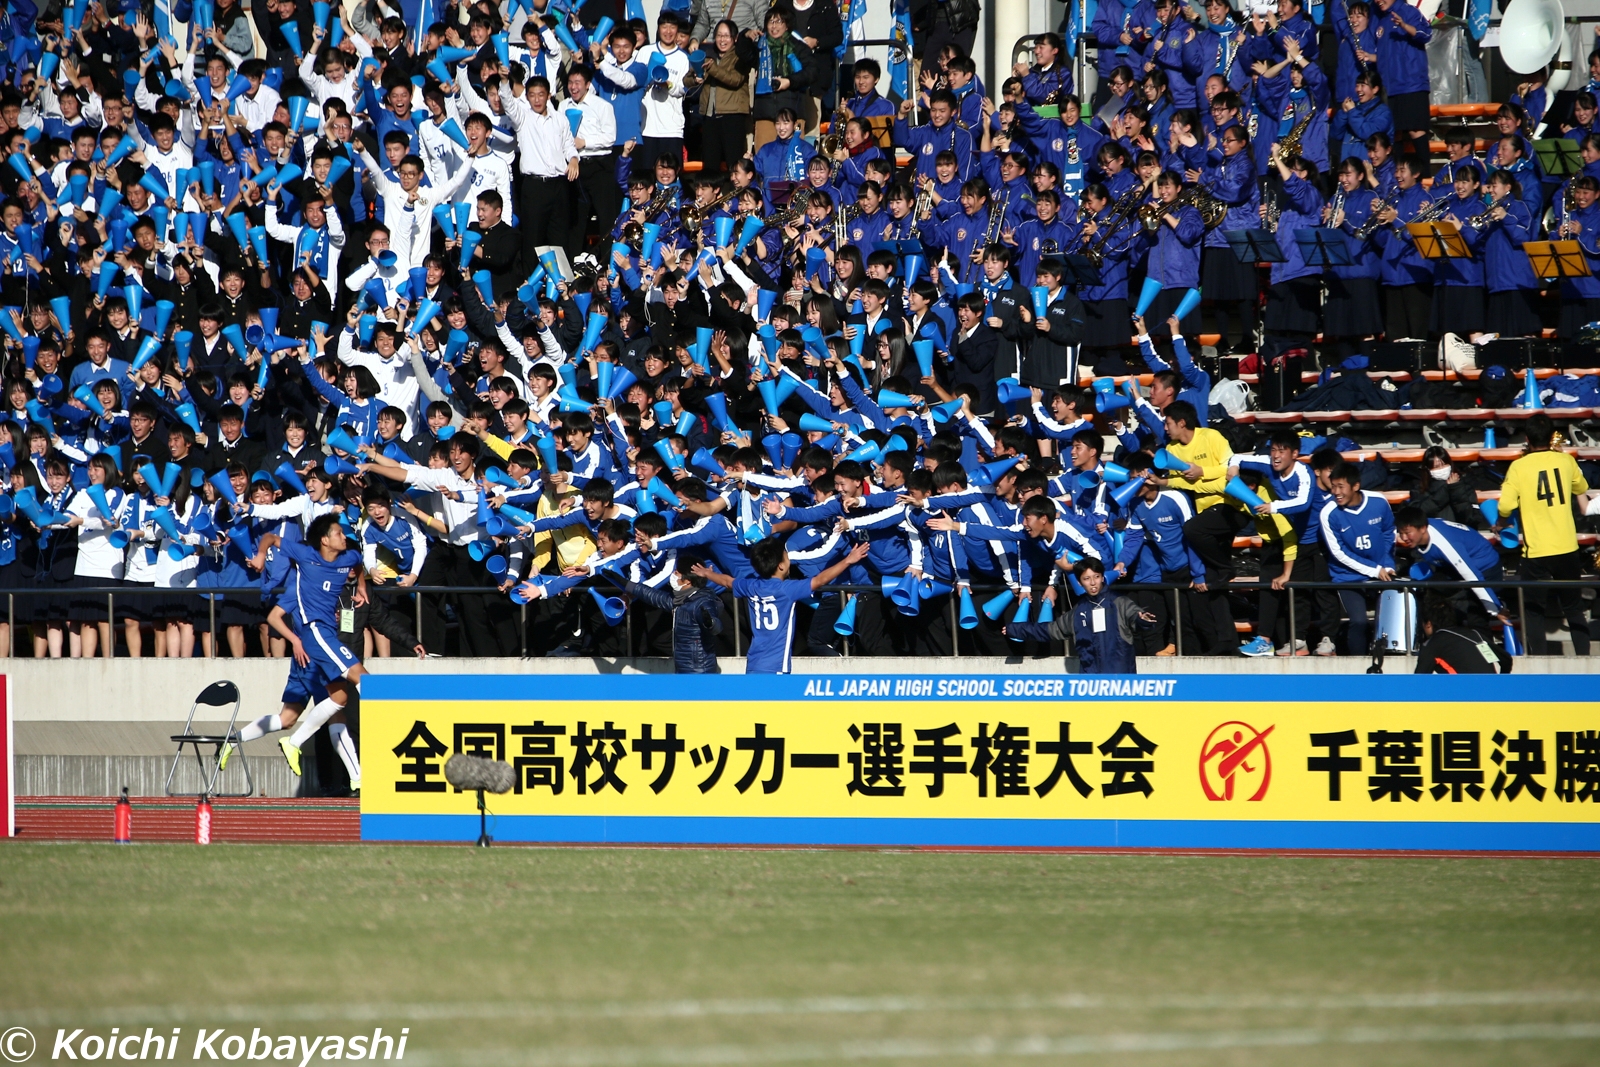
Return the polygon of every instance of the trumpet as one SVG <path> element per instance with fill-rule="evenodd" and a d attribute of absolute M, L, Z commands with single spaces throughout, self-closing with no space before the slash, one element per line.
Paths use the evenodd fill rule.
<path fill-rule="evenodd" d="M 1449 198 L 1442 197 L 1432 201 L 1418 212 L 1418 214 L 1409 221 L 1415 223 L 1427 223 L 1441 220 L 1451 211 Z"/>
<path fill-rule="evenodd" d="M 1481 212 L 1465 220 L 1464 225 L 1476 231 L 1486 227 L 1495 220 L 1491 217 L 1493 211 L 1497 208 L 1508 209 L 1513 196 L 1509 194 L 1499 200 L 1490 202 Z"/>
<path fill-rule="evenodd" d="M 1398 195 L 1398 189 L 1393 195 L 1374 201 L 1371 207 L 1371 212 L 1368 219 L 1354 231 L 1354 236 L 1359 240 L 1364 240 L 1371 236 L 1382 224 L 1377 218 L 1382 212 L 1393 207 Z"/>

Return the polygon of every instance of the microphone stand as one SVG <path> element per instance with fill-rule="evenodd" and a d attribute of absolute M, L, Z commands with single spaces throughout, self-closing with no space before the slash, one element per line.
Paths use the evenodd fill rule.
<path fill-rule="evenodd" d="M 486 823 L 486 811 L 485 792 L 483 788 L 476 789 L 477 797 L 477 806 L 480 817 L 480 835 L 476 843 L 477 847 L 490 847 L 494 841 L 487 832 Z"/>

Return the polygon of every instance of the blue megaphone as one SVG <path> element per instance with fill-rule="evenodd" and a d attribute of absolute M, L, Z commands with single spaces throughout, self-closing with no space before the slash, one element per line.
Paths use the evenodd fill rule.
<path fill-rule="evenodd" d="M 1030 402 L 1032 398 L 1032 392 L 1030 388 L 1023 385 L 1014 378 L 1004 378 L 997 381 L 997 393 L 999 401 L 1005 405 Z"/>
<path fill-rule="evenodd" d="M 1267 502 L 1240 477 L 1231 478 L 1225 488 L 1225 494 L 1242 503 L 1252 510 Z"/>
<path fill-rule="evenodd" d="M 1144 281 L 1136 304 L 1135 315 L 1143 317 L 1152 303 L 1163 287 L 1163 283 L 1153 277 L 1146 277 Z"/>
<path fill-rule="evenodd" d="M 1180 471 L 1188 469 L 1189 464 L 1173 454 L 1166 447 L 1157 451 L 1152 462 L 1157 469 L 1169 471 Z"/>
<path fill-rule="evenodd" d="M 292 489 L 295 495 L 306 495 L 307 491 L 305 484 L 290 462 L 285 461 L 274 470 L 273 474 L 278 483 L 282 486 Z"/>
<path fill-rule="evenodd" d="M 1106 413 L 1110 411 L 1130 406 L 1130 400 L 1116 390 L 1115 378 L 1103 377 L 1095 379 L 1093 386 L 1095 397 L 1096 410 L 1101 413 Z"/>
<path fill-rule="evenodd" d="M 1009 588 L 986 602 L 982 608 L 984 615 L 993 621 L 998 621 L 1015 598 L 1015 594 Z"/>
<path fill-rule="evenodd" d="M 626 603 L 620 597 L 607 597 L 597 588 L 591 587 L 589 591 L 596 604 L 599 608 L 608 625 L 616 625 L 621 621 L 626 612 Z"/>
<path fill-rule="evenodd" d="M 980 464 L 977 470 L 971 473 L 971 483 L 975 486 L 986 486 L 995 484 L 1016 466 L 1020 461 L 1021 457 L 1011 457 L 1009 458 Z"/>
<path fill-rule="evenodd" d="M 1129 508 L 1132 501 L 1137 498 L 1145 484 L 1144 478 L 1131 478 L 1113 490 L 1110 495 L 1120 510 L 1125 510 Z"/>
<path fill-rule="evenodd" d="M 880 389 L 877 399 L 878 406 L 883 409 L 898 408 L 913 408 L 917 406 L 917 401 L 904 394 L 886 389 Z"/>
<path fill-rule="evenodd" d="M 709 449 L 701 448 L 696 451 L 691 458 L 690 464 L 697 469 L 709 472 L 718 478 L 726 477 L 726 471 L 716 460 Z"/>
<path fill-rule="evenodd" d="M 854 596 L 847 596 L 846 601 L 834 625 L 835 633 L 845 637 L 854 636 L 858 602 L 858 598 Z"/>

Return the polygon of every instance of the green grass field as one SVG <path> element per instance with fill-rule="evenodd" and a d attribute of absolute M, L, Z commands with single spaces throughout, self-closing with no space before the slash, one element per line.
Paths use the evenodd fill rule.
<path fill-rule="evenodd" d="M 890 1064 L 1094 1062 L 1125 1064 L 1600 1064 L 1600 864 L 1587 860 L 1475 860 L 933 854 L 909 852 L 469 849 L 465 848 L 29 845 L 0 846 L 0 1026 L 29 1025 L 46 1062 L 56 1027 L 185 1028 L 184 1063 L 195 1026 L 305 1035 L 410 1028 L 407 1064 L 481 1066 L 878 1061 Z"/>

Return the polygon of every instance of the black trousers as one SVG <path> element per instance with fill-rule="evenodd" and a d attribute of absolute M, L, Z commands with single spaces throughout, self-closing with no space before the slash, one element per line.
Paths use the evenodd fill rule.
<path fill-rule="evenodd" d="M 1528 654 L 1543 655 L 1549 651 L 1546 633 L 1547 617 L 1553 608 L 1566 618 L 1572 638 L 1573 650 L 1577 655 L 1586 656 L 1590 654 L 1590 634 L 1580 589 L 1574 587 L 1546 590 L 1527 589 L 1524 593 L 1527 632 L 1526 639 Z M 1570 581 L 1582 578 L 1580 553 L 1576 551 L 1559 555 L 1524 558 L 1519 569 L 1519 577 L 1533 581 Z"/>
<path fill-rule="evenodd" d="M 591 219 L 596 220 L 594 232 L 607 234 L 620 212 L 622 193 L 616 181 L 615 157 L 608 155 L 580 159 L 579 194 L 563 243 L 570 258 L 584 251 L 591 228 Z"/>
<path fill-rule="evenodd" d="M 1340 620 L 1340 611 L 1338 599 L 1334 591 L 1326 589 L 1296 590 L 1295 610 L 1297 631 L 1296 637 L 1301 637 L 1309 632 L 1314 636 L 1336 638 Z M 1292 582 L 1329 582 L 1330 578 L 1325 556 L 1320 545 L 1300 544 L 1291 577 Z"/>
<path fill-rule="evenodd" d="M 632 156 L 632 168 L 629 176 L 641 174 L 653 175 L 656 162 L 660 156 L 667 155 L 677 161 L 681 168 L 683 157 L 683 138 L 673 138 L 641 137 Z"/>
<path fill-rule="evenodd" d="M 462 594 L 454 598 L 460 626 L 459 638 L 462 655 L 472 657 L 520 656 L 516 610 L 508 598 L 495 592 L 481 594 Z M 440 583 L 453 586 L 481 586 L 493 590 L 494 582 L 482 564 L 473 560 L 465 547 L 444 543 L 436 543 L 424 565 L 424 569 L 440 556 Z"/>
<path fill-rule="evenodd" d="M 708 176 L 724 171 L 731 172 L 734 165 L 745 153 L 751 128 L 751 118 L 749 114 L 716 115 L 704 119 L 701 125 L 701 158 L 703 165 L 702 174 Z"/>
<path fill-rule="evenodd" d="M 518 224 L 523 236 L 523 263 L 529 265 L 537 263 L 539 246 L 564 245 L 567 238 L 567 227 L 574 212 L 575 185 L 564 177 L 546 178 L 525 174 L 521 178 L 520 207 Z"/>
<path fill-rule="evenodd" d="M 1216 505 L 1201 512 L 1184 525 L 1184 536 L 1205 564 L 1207 592 L 1200 595 L 1197 624 L 1207 655 L 1237 655 L 1238 642 L 1229 600 L 1229 584 L 1234 572 L 1232 543 L 1235 536 L 1250 526 L 1252 520 L 1243 510 L 1225 505 Z"/>
<path fill-rule="evenodd" d="M 1270 583 L 1281 574 L 1284 560 L 1284 547 L 1276 542 L 1263 546 L 1259 584 L 1261 589 L 1258 634 L 1270 638 L 1275 648 L 1283 646 L 1293 639 L 1303 639 L 1307 620 L 1296 611 L 1294 633 L 1289 635 L 1288 606 L 1291 590 L 1273 590 Z"/>

